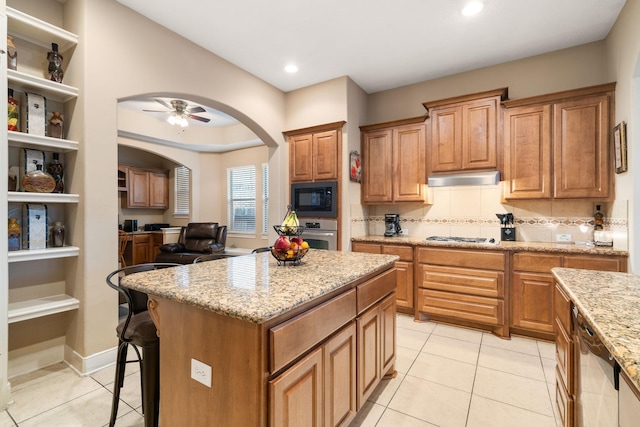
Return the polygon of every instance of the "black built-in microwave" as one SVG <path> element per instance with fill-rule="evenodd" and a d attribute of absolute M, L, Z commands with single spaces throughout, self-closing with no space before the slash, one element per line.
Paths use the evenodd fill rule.
<path fill-rule="evenodd" d="M 316 182 L 294 183 L 291 186 L 291 204 L 298 217 L 310 217 L 337 218 L 337 181 L 327 181 L 325 182 Z"/>

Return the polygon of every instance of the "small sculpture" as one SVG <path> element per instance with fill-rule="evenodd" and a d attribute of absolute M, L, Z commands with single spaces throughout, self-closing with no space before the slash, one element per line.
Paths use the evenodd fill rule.
<path fill-rule="evenodd" d="M 63 57 L 59 54 L 58 50 L 58 46 L 56 43 L 52 43 L 52 51 L 48 52 L 47 56 L 48 62 L 49 60 L 48 70 L 50 74 L 50 80 L 55 82 L 62 83 L 64 72 L 62 66 Z"/>

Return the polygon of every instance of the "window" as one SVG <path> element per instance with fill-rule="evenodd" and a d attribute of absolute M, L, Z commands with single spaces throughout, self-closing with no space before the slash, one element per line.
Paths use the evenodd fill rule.
<path fill-rule="evenodd" d="M 174 172 L 175 174 L 174 209 L 174 215 L 185 216 L 189 216 L 190 212 L 190 170 L 184 166 L 180 166 L 175 168 Z"/>
<path fill-rule="evenodd" d="M 269 222 L 268 217 L 269 186 L 269 170 L 268 163 L 263 163 L 262 166 L 262 234 L 268 234 L 268 226 Z"/>
<path fill-rule="evenodd" d="M 229 232 L 256 232 L 256 167 L 252 165 L 250 166 L 236 167 L 227 169 L 227 181 Z"/>

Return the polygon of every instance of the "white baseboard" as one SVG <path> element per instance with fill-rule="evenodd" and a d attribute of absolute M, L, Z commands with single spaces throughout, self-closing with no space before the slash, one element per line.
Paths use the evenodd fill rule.
<path fill-rule="evenodd" d="M 117 353 L 117 347 L 116 347 L 84 357 L 79 354 L 69 347 L 65 346 L 64 351 L 65 357 L 65 361 L 70 367 L 72 369 L 82 376 L 90 375 L 108 366 L 115 364 Z"/>

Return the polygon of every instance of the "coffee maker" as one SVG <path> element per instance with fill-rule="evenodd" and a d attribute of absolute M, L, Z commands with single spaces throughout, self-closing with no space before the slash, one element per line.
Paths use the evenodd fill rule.
<path fill-rule="evenodd" d="M 385 214 L 385 229 L 384 236 L 387 237 L 397 236 L 401 234 L 400 219 L 399 214 Z"/>

